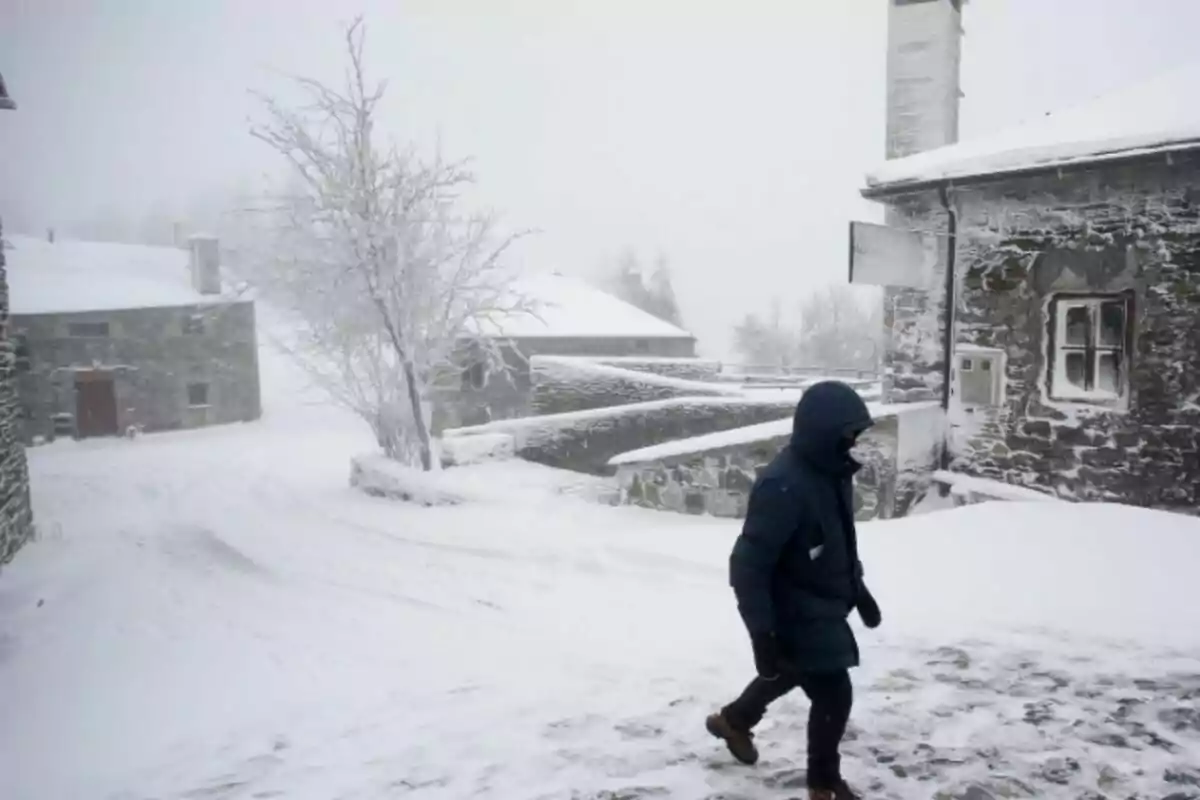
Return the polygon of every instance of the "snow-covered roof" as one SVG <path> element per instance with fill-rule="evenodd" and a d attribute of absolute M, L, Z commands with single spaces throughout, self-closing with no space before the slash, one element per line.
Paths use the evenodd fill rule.
<path fill-rule="evenodd" d="M 537 273 L 520 276 L 514 287 L 514 293 L 530 301 L 536 306 L 535 313 L 519 313 L 492 317 L 480 324 L 483 335 L 501 338 L 579 337 L 584 338 L 634 337 L 641 338 L 693 338 L 691 334 L 580 280 L 554 273 Z"/>
<path fill-rule="evenodd" d="M 98 242 L 84 242 L 59 239 L 52 243 L 45 239 L 23 236 L 6 236 L 6 255 L 11 314 L 63 313 L 201 304 L 228 299 L 213 295 L 202 295 L 193 288 L 190 277 L 188 252 L 177 248 Z"/>
<path fill-rule="evenodd" d="M 1200 83 L 1200 62 L 1194 62 L 1092 100 L 1033 119 L 996 134 L 883 163 L 868 175 L 866 194 L 878 194 L 916 184 L 948 180 L 965 180 L 1036 168 L 1064 167 L 1120 158 L 1196 148 L 1200 148 L 1200 104 L 1193 101 Z"/>

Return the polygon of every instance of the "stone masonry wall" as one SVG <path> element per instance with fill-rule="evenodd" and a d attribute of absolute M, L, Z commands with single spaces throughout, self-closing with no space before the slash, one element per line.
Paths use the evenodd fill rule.
<path fill-rule="evenodd" d="M 9 303 L 6 266 L 2 232 L 0 230 L 0 564 L 7 563 L 33 535 L 33 522 L 30 499 L 29 478 L 24 449 L 20 440 L 20 407 L 17 390 L 14 357 L 14 345 L 9 314 Z"/>
<path fill-rule="evenodd" d="M 25 436 L 53 437 L 55 415 L 76 415 L 75 379 L 78 372 L 97 369 L 111 373 L 114 383 L 119 431 L 135 426 L 149 432 L 254 420 L 262 416 L 254 304 L 242 303 L 63 314 L 22 315 L 14 318 L 14 327 L 26 337 L 31 368 L 20 376 L 22 403 L 26 409 Z M 68 336 L 68 325 L 81 322 L 108 322 L 110 335 L 102 338 L 84 338 Z M 208 403 L 204 408 L 189 405 L 187 385 L 195 383 L 208 384 Z M 193 317 L 200 321 L 202 332 L 185 332 L 185 322 Z"/>
<path fill-rule="evenodd" d="M 935 194 L 903 198 L 888 210 L 887 222 L 890 226 L 929 233 L 938 237 L 938 260 L 926 287 L 885 287 L 883 300 L 885 333 L 883 358 L 884 376 L 882 398 L 885 403 L 921 402 L 941 400 L 944 383 L 945 277 L 949 250 L 947 234 L 949 217 Z"/>
<path fill-rule="evenodd" d="M 645 462 L 622 465 L 617 471 L 622 503 L 675 512 L 739 518 L 744 517 L 750 490 L 759 473 L 789 442 L 790 433 L 775 437 Z M 898 434 L 897 419 L 892 417 L 880 420 L 860 441 L 858 455 L 864 466 L 855 479 L 855 516 L 861 520 L 892 517 L 895 510 Z"/>
<path fill-rule="evenodd" d="M 531 408 L 532 414 L 553 414 L 685 396 L 728 396 L 740 394 L 740 388 L 733 385 L 720 385 L 655 374 L 596 362 L 589 359 L 537 356 L 530 359 L 533 385 Z"/>
<path fill-rule="evenodd" d="M 598 475 L 610 475 L 615 471 L 607 463 L 615 455 L 665 442 L 772 421 L 791 418 L 795 409 L 795 399 L 751 400 L 736 398 L 679 398 L 564 414 L 499 421 L 480 426 L 462 428 L 447 432 L 449 436 L 485 434 L 508 434 L 514 437 L 516 454 L 521 458 L 550 466 Z"/>
<path fill-rule="evenodd" d="M 639 372 L 703 382 L 720 380 L 722 364 L 718 361 L 689 357 L 648 357 L 625 356 L 593 359 L 598 363 Z"/>
<path fill-rule="evenodd" d="M 1163 157 L 1077 172 L 1004 180 L 954 192 L 959 219 L 955 337 L 958 344 L 998 348 L 1006 353 L 1006 398 L 1001 407 L 954 411 L 953 468 L 974 474 L 1052 491 L 1069 498 L 1113 501 L 1192 512 L 1200 510 L 1200 158 L 1175 155 L 1171 164 Z M 1127 407 L 1107 407 L 1050 400 L 1047 386 L 1051 336 L 1048 306 L 1055 294 L 1132 292 L 1133 310 Z"/>
<path fill-rule="evenodd" d="M 507 372 L 487 375 L 482 386 L 475 386 L 452 375 L 443 386 L 433 390 L 433 427 L 435 432 L 465 426 L 484 424 L 491 421 L 524 417 L 533 413 L 533 384 L 529 360 L 535 356 L 632 357 L 692 358 L 695 354 L 695 340 L 688 338 L 580 337 L 547 337 L 516 340 L 502 350 Z M 462 360 L 469 363 L 469 355 L 464 352 Z"/>

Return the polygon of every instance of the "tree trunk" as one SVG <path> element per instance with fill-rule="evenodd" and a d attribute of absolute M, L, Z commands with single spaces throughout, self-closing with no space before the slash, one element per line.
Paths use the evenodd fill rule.
<path fill-rule="evenodd" d="M 425 418 L 423 405 L 414 366 L 410 360 L 404 359 L 402 365 L 412 411 L 415 428 L 419 439 L 421 464 L 423 470 L 427 472 L 433 470 L 433 456 L 431 435 Z"/>

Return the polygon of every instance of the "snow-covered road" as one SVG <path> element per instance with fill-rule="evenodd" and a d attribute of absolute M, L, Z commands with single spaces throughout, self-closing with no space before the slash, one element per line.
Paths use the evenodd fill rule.
<path fill-rule="evenodd" d="M 41 537 L 0 574 L 0 772 L 5 800 L 100 798 L 652 798 L 787 798 L 802 794 L 805 703 L 783 701 L 761 730 L 764 759 L 755 770 L 738 766 L 702 731 L 703 716 L 749 676 L 750 658 L 724 574 L 734 523 L 596 506 L 560 492 L 565 476 L 528 464 L 469 467 L 469 480 L 508 488 L 509 498 L 427 510 L 363 496 L 347 488 L 349 459 L 370 445 L 356 424 L 322 406 L 298 406 L 245 427 L 38 448 L 30 456 Z M 871 797 L 917 798 L 1010 796 L 1049 797 L 1200 797 L 1200 613 L 1187 590 L 1200 556 L 1200 524 L 1193 520 L 1119 508 L 1011 504 L 979 507 L 863 527 L 864 558 L 886 615 L 883 629 L 862 635 L 864 659 L 845 771 Z"/>

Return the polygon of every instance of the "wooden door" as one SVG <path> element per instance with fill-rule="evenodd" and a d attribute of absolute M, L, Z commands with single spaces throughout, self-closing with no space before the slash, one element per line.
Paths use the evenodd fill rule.
<path fill-rule="evenodd" d="M 81 373 L 77 376 L 75 385 L 77 402 L 76 417 L 76 425 L 77 435 L 81 438 L 101 436 L 113 436 L 118 434 L 118 425 L 115 386 L 110 374 Z"/>

